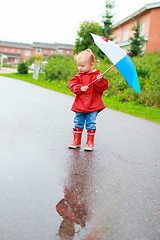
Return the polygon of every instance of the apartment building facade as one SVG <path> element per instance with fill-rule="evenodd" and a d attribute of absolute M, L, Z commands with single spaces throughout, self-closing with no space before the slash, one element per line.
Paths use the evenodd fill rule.
<path fill-rule="evenodd" d="M 0 55 L 5 55 L 6 58 L 7 56 L 7 62 L 10 63 L 14 64 L 16 65 L 19 61 L 28 59 L 32 56 L 34 55 L 44 57 L 44 59 L 47 59 L 47 56 L 53 54 L 59 53 L 67 55 L 72 56 L 73 54 L 74 45 L 65 44 L 57 43 L 53 44 L 45 43 L 33 42 L 33 44 L 27 44 L 23 43 L 11 42 L 0 41 Z"/>
<path fill-rule="evenodd" d="M 147 4 L 142 8 L 117 23 L 113 26 L 113 31 L 112 35 L 114 38 L 114 42 L 118 44 L 123 50 L 128 51 L 130 47 L 130 40 L 129 42 L 130 37 L 133 37 L 133 26 L 136 25 L 137 21 L 139 21 L 141 28 L 141 36 L 144 36 L 145 42 L 144 46 L 143 47 L 143 51 L 146 52 L 160 51 L 160 2 L 156 2 L 158 3 Z"/>

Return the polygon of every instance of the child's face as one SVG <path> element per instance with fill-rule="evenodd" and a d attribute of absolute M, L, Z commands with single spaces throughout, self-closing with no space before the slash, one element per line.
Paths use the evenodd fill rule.
<path fill-rule="evenodd" d="M 88 73 L 92 71 L 93 64 L 89 62 L 89 60 L 85 58 L 81 58 L 77 59 L 78 70 L 82 73 Z"/>

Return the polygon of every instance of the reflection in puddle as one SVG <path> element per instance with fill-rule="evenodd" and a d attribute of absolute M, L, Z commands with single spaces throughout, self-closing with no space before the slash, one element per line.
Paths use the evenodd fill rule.
<path fill-rule="evenodd" d="M 91 207 L 93 204 L 94 198 L 94 194 L 92 181 L 94 170 L 93 158 L 91 153 L 81 153 L 79 149 L 71 151 L 68 161 L 68 173 L 65 180 L 64 187 L 64 198 L 60 200 L 58 204 L 56 205 L 56 209 L 58 213 L 63 219 L 60 225 L 58 232 L 60 239 L 72 239 L 77 232 L 77 236 L 81 231 L 81 230 L 85 228 L 86 224 L 90 217 L 91 213 Z"/>

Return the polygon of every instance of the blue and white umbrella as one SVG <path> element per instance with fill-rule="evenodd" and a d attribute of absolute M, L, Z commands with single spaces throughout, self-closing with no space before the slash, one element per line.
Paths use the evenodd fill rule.
<path fill-rule="evenodd" d="M 90 33 L 94 41 L 94 42 L 101 50 L 111 61 L 114 64 L 110 68 L 106 70 L 103 74 L 113 67 L 114 66 L 115 66 L 124 78 L 131 88 L 140 94 L 141 94 L 138 78 L 136 70 L 130 58 L 124 50 L 123 50 L 117 45 L 113 42 L 102 36 L 99 36 L 92 33 Z"/>

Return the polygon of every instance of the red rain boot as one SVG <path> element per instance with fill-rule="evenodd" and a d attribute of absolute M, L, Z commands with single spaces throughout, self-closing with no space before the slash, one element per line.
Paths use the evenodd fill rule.
<path fill-rule="evenodd" d="M 87 130 L 87 142 L 84 148 L 84 150 L 92 151 L 94 147 L 94 138 L 96 130 Z"/>
<path fill-rule="evenodd" d="M 81 138 L 83 130 L 84 129 L 77 128 L 73 128 L 73 134 L 74 140 L 70 143 L 68 147 L 71 148 L 75 148 L 73 149 L 78 148 L 79 148 L 81 144 Z"/>

